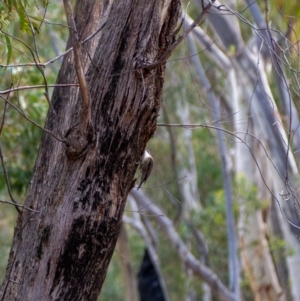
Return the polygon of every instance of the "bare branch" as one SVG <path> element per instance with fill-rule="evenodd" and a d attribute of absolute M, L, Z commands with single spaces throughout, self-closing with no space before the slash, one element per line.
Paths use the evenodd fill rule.
<path fill-rule="evenodd" d="M 0 199 L 0 203 L 7 204 L 19 207 L 33 212 L 38 213 L 40 212 L 36 210 L 35 210 L 20 204 L 7 201 L 3 200 Z"/>
<path fill-rule="evenodd" d="M 24 67 L 28 67 L 37 66 L 45 67 L 48 65 L 53 63 L 57 60 L 63 57 L 74 49 L 71 47 L 61 54 L 52 59 L 45 63 L 37 63 L 39 64 L 32 63 L 16 64 L 10 65 L 6 65 L 0 64 L 0 67 L 7 68 Z M 80 42 L 83 44 L 87 42 L 100 32 L 104 27 L 106 24 L 106 22 L 102 23 L 99 28 L 93 33 Z M 29 57 L 26 58 L 30 59 Z"/>
<path fill-rule="evenodd" d="M 5 165 L 2 150 L 0 145 L 0 159 L 2 167 L 5 180 L 8 193 L 12 202 L 15 206 L 16 209 L 18 213 L 20 213 L 22 212 L 19 208 L 16 201 L 15 200 L 12 194 L 9 181 L 8 174 Z"/>
<path fill-rule="evenodd" d="M 7 172 L 5 165 L 2 150 L 0 145 L 0 158 L 1 162 L 6 185 L 8 192 L 13 204 L 14 204 L 16 209 L 19 212 L 17 213 L 21 213 L 21 210 L 18 208 L 17 203 L 14 199 L 11 192 L 10 185 Z M 9 96 L 9 93 L 6 100 L 5 98 L 1 96 L 1 98 L 5 101 L 3 113 L 0 128 L 0 134 L 1 136 L 2 129 L 5 121 L 5 117 L 7 108 L 7 104 Z"/>
<path fill-rule="evenodd" d="M 229 291 L 229 290 L 212 270 L 205 266 L 198 260 L 193 256 L 179 236 L 174 228 L 173 224 L 157 206 L 152 203 L 150 199 L 149 199 L 143 194 L 140 191 L 132 190 L 131 193 L 141 208 L 142 207 L 147 207 L 147 210 L 153 217 L 173 246 L 178 255 L 183 263 L 189 267 L 194 273 L 202 279 L 213 288 L 213 293 L 218 296 L 219 300 L 226 301 L 237 301 L 233 293 Z M 148 206 L 149 202 L 152 205 Z"/>
<path fill-rule="evenodd" d="M 134 213 L 133 214 L 134 219 L 129 218 L 123 216 L 123 220 L 133 226 L 139 233 L 145 242 L 146 244 L 147 249 L 151 258 L 157 274 L 161 287 L 164 296 L 164 300 L 169 301 L 169 299 L 165 283 L 161 273 L 159 258 L 156 248 L 154 244 L 154 240 L 152 239 L 151 234 L 146 230 L 148 230 L 142 222 L 141 217 L 142 216 L 138 213 L 139 209 L 138 205 L 133 197 L 130 197 L 129 200 Z"/>
<path fill-rule="evenodd" d="M 82 98 L 81 99 L 82 103 L 81 104 L 81 122 L 86 126 L 90 122 L 91 114 L 90 102 L 88 89 L 82 64 L 81 51 L 81 45 L 76 27 L 75 21 L 73 16 L 71 4 L 70 4 L 69 0 L 64 0 L 64 4 L 66 16 L 69 27 L 70 34 L 73 46 L 74 56 L 75 68 L 78 80 Z"/>
<path fill-rule="evenodd" d="M 44 83 L 45 87 L 45 92 L 44 94 L 48 102 L 49 106 L 53 111 L 55 114 L 55 110 L 53 108 L 50 100 L 48 87 L 46 77 L 43 69 L 39 64 L 39 59 L 37 60 L 31 48 L 25 43 L 19 39 L 5 32 L 1 29 L 0 28 L 0 32 L 19 42 L 25 46 L 28 49 L 32 56 L 32 58 L 34 62 L 32 65 L 32 66 L 36 66 L 37 68 L 40 72 L 43 78 Z M 0 67 L 4 67 L 6 65 L 0 65 Z M 29 59 L 30 59 L 27 55 L 26 57 Z M 17 49 L 16 47 L 15 49 Z"/>
<path fill-rule="evenodd" d="M 0 95 L 4 95 L 8 93 L 24 90 L 40 88 L 45 88 L 45 85 L 35 85 L 33 86 L 20 86 L 16 88 L 12 88 L 7 90 L 0 91 Z M 63 87 L 78 86 L 78 84 L 51 84 L 53 85 L 48 85 L 48 87 Z"/>
<path fill-rule="evenodd" d="M 23 11 L 22 9 L 22 13 L 24 13 L 28 22 L 32 37 L 33 38 L 34 48 L 36 54 L 36 58 L 37 62 L 41 62 L 40 61 L 37 45 L 36 40 L 36 36 L 35 31 L 33 27 L 30 19 L 22 2 L 21 0 L 20 2 L 20 6 L 21 4 Z"/>
<path fill-rule="evenodd" d="M 10 95 L 7 95 L 7 99 L 6 99 L 2 96 L 0 94 L 0 96 L 4 101 L 4 106 L 2 118 L 0 126 L 0 137 L 1 135 L 2 129 L 4 125 L 5 118 L 7 107 L 7 100 L 9 96 Z"/>
<path fill-rule="evenodd" d="M 57 140 L 63 143 L 67 143 L 66 142 L 65 140 L 58 137 L 52 132 L 44 128 L 26 116 L 22 110 L 21 110 L 16 106 L 12 103 L 10 101 L 6 100 L 7 103 L 11 106 L 23 117 L 31 123 L 39 128 L 44 131 L 48 133 L 52 136 Z"/>
<path fill-rule="evenodd" d="M 171 155 L 171 165 L 173 174 L 177 180 L 179 178 L 178 173 L 177 165 L 176 163 L 177 151 L 176 147 L 175 136 L 173 132 L 171 127 L 167 127 L 167 131 L 169 136 L 169 140 Z M 177 202 L 175 202 L 176 210 L 176 214 L 174 220 L 174 224 L 178 221 L 182 214 L 182 206 Z M 162 106 L 163 116 L 167 123 L 169 123 L 169 117 L 166 109 L 164 104 L 162 104 Z M 177 181 L 174 181 L 175 185 L 177 193 L 177 194 L 181 196 L 181 191 Z"/>
<path fill-rule="evenodd" d="M 283 177 L 275 164 L 271 158 L 262 142 L 255 136 L 247 132 L 240 131 L 232 132 L 222 128 L 207 124 L 169 124 L 157 123 L 157 126 L 168 126 L 179 127 L 187 129 L 195 129 L 200 127 L 213 129 L 220 130 L 236 138 L 248 148 L 255 163 L 257 167 L 262 180 L 269 193 L 273 196 L 277 203 L 281 213 L 285 220 L 292 226 L 300 230 L 300 227 L 295 224 L 288 219 L 282 209 L 282 207 L 278 199 L 272 191 L 268 184 L 267 184 L 265 179 L 261 168 L 251 147 L 250 147 L 246 141 L 246 138 L 248 136 L 256 140 L 263 149 L 266 156 L 274 168 L 281 179 L 285 184 L 289 191 L 293 191 L 287 179 Z M 245 139 L 243 139 L 238 134 L 245 134 Z M 293 192 L 293 198 L 296 199 L 296 196 Z"/>

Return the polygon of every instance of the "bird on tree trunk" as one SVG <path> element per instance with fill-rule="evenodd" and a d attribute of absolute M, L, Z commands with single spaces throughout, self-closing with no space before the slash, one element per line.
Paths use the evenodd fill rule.
<path fill-rule="evenodd" d="M 141 180 L 137 190 L 139 190 L 139 189 L 143 183 L 145 183 L 149 176 L 153 168 L 154 161 L 149 151 L 145 150 L 141 159 L 140 165 L 141 175 Z"/>

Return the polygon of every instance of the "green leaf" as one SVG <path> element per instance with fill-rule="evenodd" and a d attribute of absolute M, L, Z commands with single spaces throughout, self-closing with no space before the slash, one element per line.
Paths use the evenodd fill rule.
<path fill-rule="evenodd" d="M 5 35 L 5 37 L 7 48 L 7 52 L 8 50 L 7 55 L 7 62 L 5 63 L 9 64 L 11 58 L 12 52 L 12 47 L 9 37 Z"/>
<path fill-rule="evenodd" d="M 27 24 L 25 23 L 27 23 L 25 18 L 25 14 L 19 10 L 18 13 L 20 19 L 20 23 L 19 27 L 20 25 L 20 30 L 22 31 L 26 30 L 27 26 L 26 26 Z"/>

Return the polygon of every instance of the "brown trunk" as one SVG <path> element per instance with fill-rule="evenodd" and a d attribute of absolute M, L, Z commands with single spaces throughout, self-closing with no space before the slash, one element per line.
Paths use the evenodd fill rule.
<path fill-rule="evenodd" d="M 111 1 L 77 0 L 75 11 L 75 20 L 81 41 L 96 30 L 106 20 L 105 27 L 93 38 L 82 46 L 82 57 L 91 103 L 91 119 L 90 130 L 84 138 L 82 132 L 73 131 L 80 122 L 80 97 L 78 88 L 55 88 L 52 100 L 53 110 L 49 109 L 45 128 L 66 140 L 66 145 L 44 132 L 37 160 L 24 205 L 38 212 L 26 210 L 19 216 L 6 274 L 2 289 L 2 300 L 42 301 L 53 300 L 97 300 L 118 236 L 127 195 L 134 184 L 133 179 L 140 158 L 147 142 L 154 133 L 160 105 L 163 80 L 164 66 L 150 71 L 139 69 L 142 65 L 155 62 L 165 51 L 173 39 L 173 32 L 179 15 L 180 5 L 179 0 L 159 0 L 151 1 L 137 0 Z M 73 53 L 65 56 L 57 81 L 58 84 L 77 83 L 74 67 Z"/>

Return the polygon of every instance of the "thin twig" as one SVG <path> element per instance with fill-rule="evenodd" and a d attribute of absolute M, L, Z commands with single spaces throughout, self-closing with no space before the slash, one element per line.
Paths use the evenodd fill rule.
<path fill-rule="evenodd" d="M 20 204 L 7 201 L 1 200 L 0 198 L 0 203 L 7 204 L 20 207 L 21 208 L 37 213 L 39 213 L 39 211 L 35 210 Z"/>
<path fill-rule="evenodd" d="M 45 18 L 47 13 L 48 6 L 50 2 L 48 1 L 47 0 L 44 6 L 45 7 L 44 10 L 42 20 L 40 23 L 38 30 L 39 31 L 40 31 L 43 24 L 46 23 L 47 25 L 47 22 L 45 22 Z M 29 14 L 28 16 L 30 17 Z"/>
<path fill-rule="evenodd" d="M 17 203 L 14 199 L 11 192 L 8 176 L 6 168 L 4 162 L 1 146 L 0 147 L 0 158 L 3 170 L 3 172 L 7 188 L 8 192 L 13 204 L 14 204 L 16 209 L 19 212 L 17 213 L 21 213 L 21 210 L 17 207 Z M 5 102 L 3 112 L 3 114 L 0 127 L 0 134 L 1 136 L 2 129 L 4 124 L 6 112 L 7 110 L 7 106 L 9 95 L 8 93 L 6 100 L 2 95 L 1 97 Z"/>
<path fill-rule="evenodd" d="M 0 95 L 0 96 L 4 101 L 4 105 L 2 118 L 0 128 L 0 137 L 1 135 L 2 129 L 4 125 L 5 118 L 7 107 L 7 102 L 9 95 L 8 93 L 6 100 L 3 96 Z"/>
<path fill-rule="evenodd" d="M 0 32 L 14 40 L 15 40 L 25 46 L 30 52 L 33 57 L 34 57 L 34 55 L 31 49 L 26 43 L 14 36 L 4 31 L 0 28 Z M 13 48 L 17 50 L 23 54 L 21 55 L 23 55 L 30 60 L 32 59 L 28 56 L 22 51 L 12 45 L 12 49 Z M 5 68 L 9 66 L 10 65 L 4 65 L 0 64 L 0 67 L 4 67 Z M 32 63 L 28 66 L 36 66 L 36 63 Z M 17 65 L 13 65 L 14 68 Z M 21 63 L 19 66 L 22 65 Z"/>
<path fill-rule="evenodd" d="M 45 88 L 45 85 L 36 85 L 32 86 L 20 86 L 16 88 L 12 88 L 7 90 L 0 91 L 0 95 L 5 95 L 5 94 L 17 91 L 32 89 L 39 88 Z M 48 85 L 48 87 L 63 87 L 78 86 L 78 84 L 50 84 L 52 85 Z"/>
<path fill-rule="evenodd" d="M 275 164 L 270 157 L 265 147 L 261 141 L 255 136 L 247 132 L 238 131 L 236 132 L 232 132 L 228 130 L 207 124 L 170 124 L 163 124 L 161 123 L 157 126 L 168 126 L 179 127 L 187 129 L 193 129 L 201 127 L 211 129 L 219 130 L 224 132 L 236 138 L 247 147 L 250 152 L 253 159 L 258 170 L 262 180 L 269 193 L 273 196 L 277 203 L 281 214 L 286 221 L 288 223 L 295 228 L 300 229 L 300 227 L 295 224 L 288 219 L 285 214 L 278 199 L 275 195 L 271 190 L 271 189 L 266 182 L 261 168 L 251 147 L 250 147 L 246 141 L 246 135 L 256 140 L 263 149 L 268 159 L 274 168 L 281 179 L 285 184 L 287 188 L 289 188 L 292 192 L 292 189 L 289 184 L 287 179 L 282 176 Z M 245 140 L 238 136 L 240 134 L 245 134 Z M 297 198 L 294 195 L 292 196 Z"/>
<path fill-rule="evenodd" d="M 11 200 L 15 207 L 19 214 L 20 213 L 22 212 L 19 208 L 17 203 L 14 198 L 12 194 L 8 177 L 8 174 L 5 165 L 2 150 L 0 145 L 0 157 L 1 163 L 3 170 L 3 172 L 6 184 L 7 190 Z"/>
<path fill-rule="evenodd" d="M 51 103 L 49 95 L 48 87 L 46 77 L 43 68 L 39 63 L 40 63 L 36 58 L 31 48 L 25 43 L 19 39 L 5 32 L 1 29 L 0 30 L 3 34 L 8 36 L 24 45 L 29 51 L 31 54 L 34 63 L 31 65 L 37 67 L 41 74 L 42 75 L 45 86 L 45 92 L 44 94 L 46 98 L 50 108 L 52 109 L 54 113 L 56 113 Z M 1 64 L 0 67 L 3 67 Z"/>
<path fill-rule="evenodd" d="M 45 67 L 48 65 L 53 63 L 57 60 L 63 57 L 74 49 L 71 47 L 59 55 L 54 58 L 50 60 L 45 63 L 28 63 L 18 64 L 8 65 L 0 64 L 0 67 L 7 68 L 23 67 L 27 67 L 38 66 Z M 87 42 L 100 32 L 104 27 L 106 24 L 106 22 L 103 22 L 98 29 L 83 40 L 82 39 L 81 44 L 83 44 Z M 18 49 L 12 46 L 14 48 L 18 50 Z M 20 40 L 18 41 L 22 43 Z M 30 59 L 29 57 L 26 58 Z"/>
<path fill-rule="evenodd" d="M 30 18 L 27 13 L 25 7 L 22 2 L 21 0 L 20 2 L 19 2 L 22 7 L 23 11 L 22 10 L 22 14 L 24 13 L 28 22 L 32 37 L 33 38 L 34 48 L 36 55 L 36 59 L 33 59 L 36 61 L 40 63 L 40 59 L 38 50 L 36 40 L 36 36 L 35 31 L 32 25 Z"/>
<path fill-rule="evenodd" d="M 44 128 L 26 116 L 19 108 L 9 101 L 7 99 L 7 103 L 9 103 L 9 105 L 13 107 L 18 113 L 28 121 L 42 130 L 48 133 L 54 137 L 54 138 L 63 143 L 67 143 L 66 142 L 65 140 L 58 137 L 52 132 L 51 131 Z"/>

